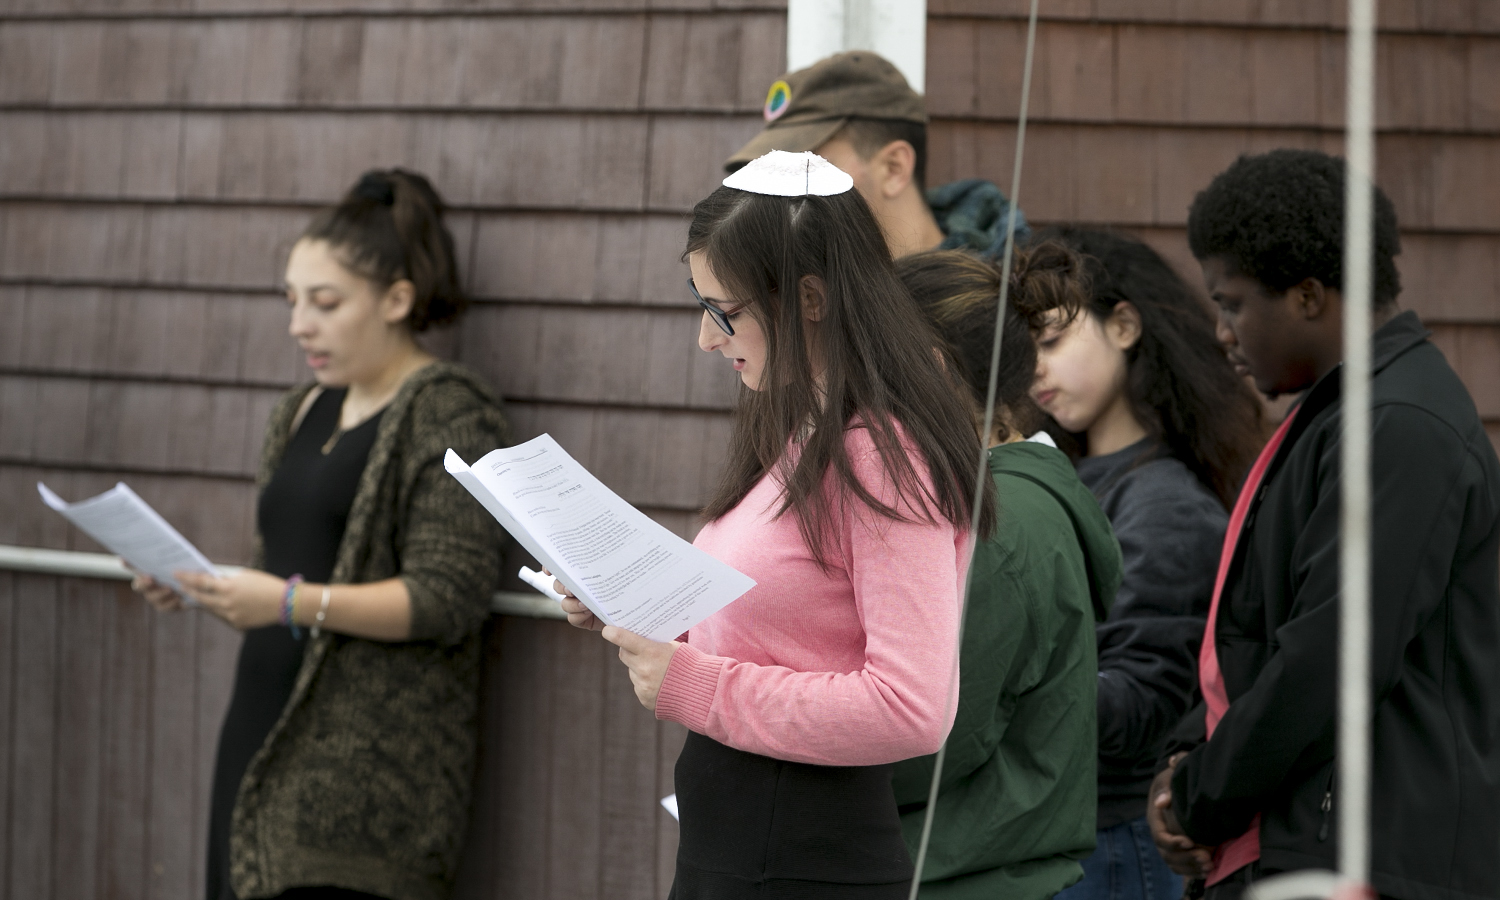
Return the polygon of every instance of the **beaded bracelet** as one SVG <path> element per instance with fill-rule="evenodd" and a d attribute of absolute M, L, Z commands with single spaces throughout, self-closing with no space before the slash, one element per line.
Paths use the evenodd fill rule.
<path fill-rule="evenodd" d="M 289 626 L 293 639 L 300 639 L 300 630 L 294 621 L 295 607 L 295 591 L 304 578 L 299 574 L 295 574 L 287 579 L 280 618 L 281 624 Z"/>

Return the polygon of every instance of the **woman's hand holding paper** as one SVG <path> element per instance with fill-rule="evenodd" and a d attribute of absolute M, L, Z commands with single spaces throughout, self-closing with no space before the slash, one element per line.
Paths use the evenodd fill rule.
<path fill-rule="evenodd" d="M 229 577 L 219 577 L 200 573 L 178 572 L 173 574 L 191 598 L 235 628 L 243 630 L 274 624 L 279 621 L 286 585 L 284 580 L 260 571 L 244 569 Z"/>
<path fill-rule="evenodd" d="M 631 681 L 638 699 L 646 709 L 654 711 L 659 691 L 672 658 L 680 643 L 676 641 L 660 642 L 651 640 L 615 626 L 607 626 L 602 631 L 602 637 L 620 648 L 619 657 L 629 670 Z"/>
<path fill-rule="evenodd" d="M 135 575 L 131 582 L 131 588 L 142 595 L 157 611 L 168 612 L 181 610 L 185 605 L 182 596 L 168 586 L 157 581 L 149 575 L 132 568 Z"/>
<path fill-rule="evenodd" d="M 580 601 L 568 589 L 560 580 L 554 579 L 553 588 L 556 592 L 564 596 L 559 605 L 567 615 L 568 622 L 575 627 L 593 631 L 601 631 L 606 625 L 601 621 Z M 552 575 L 547 569 L 542 569 L 543 575 Z"/>
<path fill-rule="evenodd" d="M 646 709 L 654 711 L 658 694 L 672 657 L 679 645 L 677 641 L 661 642 L 651 640 L 615 626 L 606 626 L 559 580 L 554 579 L 553 589 L 564 596 L 560 604 L 572 626 L 601 632 L 604 639 L 618 646 L 620 659 L 627 666 L 636 695 Z M 543 568 L 543 574 L 552 574 Z"/>

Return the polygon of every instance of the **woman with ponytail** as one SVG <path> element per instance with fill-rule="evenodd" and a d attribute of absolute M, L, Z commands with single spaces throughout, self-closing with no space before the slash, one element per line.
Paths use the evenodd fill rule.
<path fill-rule="evenodd" d="M 379 896 L 393 900 L 438 900 L 451 889 L 466 825 L 477 743 L 480 632 L 499 575 L 501 536 L 494 522 L 443 469 L 442 457 L 449 446 L 471 460 L 508 441 L 500 400 L 473 373 L 430 356 L 415 339 L 420 331 L 458 318 L 465 306 L 441 199 L 423 176 L 400 169 L 367 173 L 337 206 L 318 215 L 292 248 L 285 275 L 291 334 L 305 353 L 314 379 L 285 395 L 272 412 L 261 457 L 255 555 L 250 567 L 226 577 L 178 575 L 189 598 L 245 633 L 217 756 L 210 812 L 207 898 Z M 184 598 L 142 576 L 135 586 L 161 609 L 179 609 Z"/>

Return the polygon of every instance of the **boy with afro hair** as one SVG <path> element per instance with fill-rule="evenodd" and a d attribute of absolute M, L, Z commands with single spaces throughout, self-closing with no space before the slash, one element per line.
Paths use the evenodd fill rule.
<path fill-rule="evenodd" d="M 1218 333 L 1231 361 L 1267 395 L 1299 394 L 1298 401 L 1251 471 L 1232 516 L 1198 664 L 1203 703 L 1183 720 L 1152 789 L 1148 811 L 1155 840 L 1170 864 L 1215 900 L 1234 898 L 1265 874 L 1311 868 L 1334 869 L 1337 827 L 1336 739 L 1338 637 L 1344 162 L 1319 152 L 1280 150 L 1237 160 L 1196 197 L 1189 214 L 1188 237 L 1218 311 Z M 1500 896 L 1500 483 L 1500 465 L 1468 393 L 1413 312 L 1399 311 L 1398 236 L 1393 205 L 1377 188 L 1374 203 L 1371 492 L 1372 884 L 1379 895 L 1407 900 L 1476 900 Z"/>

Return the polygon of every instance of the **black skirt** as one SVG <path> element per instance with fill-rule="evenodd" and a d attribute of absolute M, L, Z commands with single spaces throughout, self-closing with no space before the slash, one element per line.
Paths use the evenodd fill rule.
<path fill-rule="evenodd" d="M 675 878 L 669 900 L 804 900 L 905 900 L 909 892 L 913 868 L 902 835 L 891 783 L 893 766 L 833 767 L 787 762 L 733 749 L 691 731 L 674 770 L 681 826 Z"/>

